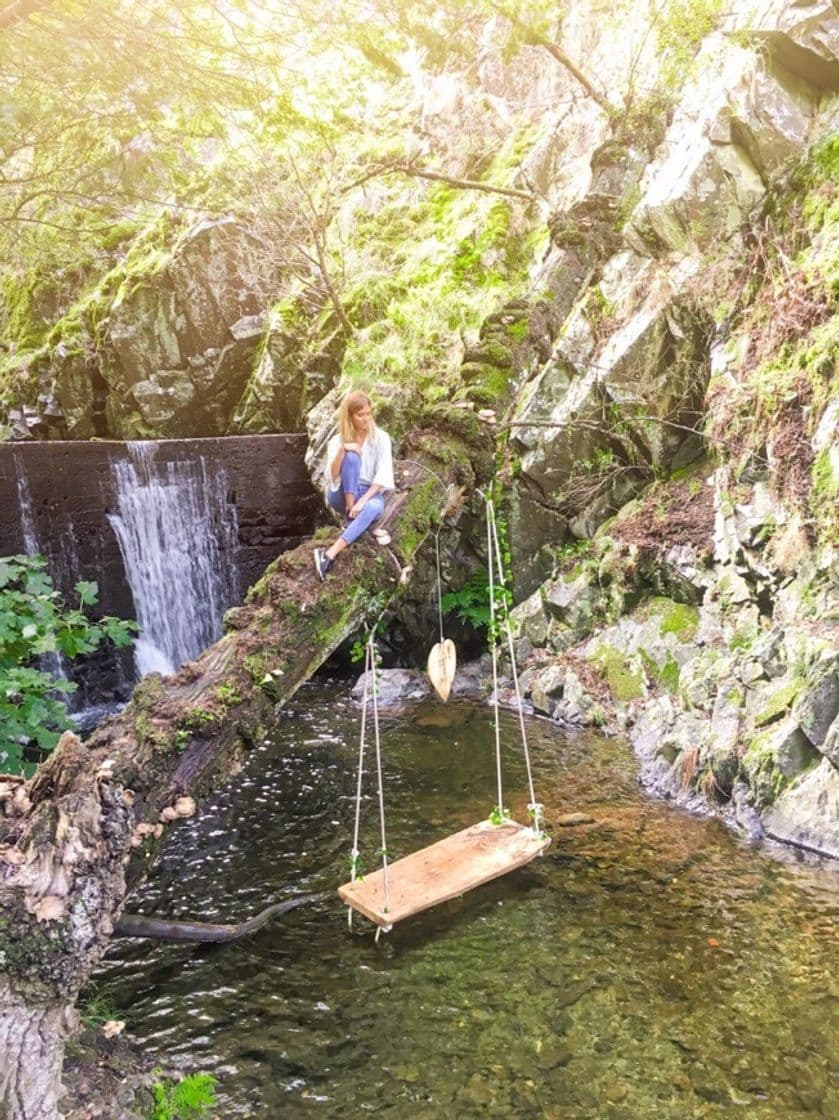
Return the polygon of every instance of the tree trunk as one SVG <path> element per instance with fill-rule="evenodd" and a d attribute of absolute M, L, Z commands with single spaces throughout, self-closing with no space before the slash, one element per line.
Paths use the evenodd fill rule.
<path fill-rule="evenodd" d="M 49 1007 L 29 1002 L 12 991 L 8 983 L 0 981 L 0 1116 L 5 1120 L 57 1120 L 60 1116 L 58 1103 L 61 1092 L 61 1074 L 66 1040 L 77 1025 L 78 1016 L 69 1002 Z"/>
<path fill-rule="evenodd" d="M 141 681 L 124 711 L 101 726 L 84 745 L 69 731 L 26 788 L 27 798 L 5 801 L 7 816 L 0 819 L 0 956 L 8 973 L 0 992 L 0 1118 L 56 1118 L 64 1040 L 73 1025 L 73 1007 L 79 991 L 106 949 L 130 886 L 143 878 L 164 840 L 163 832 L 193 808 L 184 795 L 204 795 L 223 783 L 260 739 L 276 705 L 288 698 L 348 635 L 376 616 L 401 589 L 398 561 L 392 552 L 362 541 L 343 553 L 325 582 L 319 582 L 312 567 L 313 540 L 277 558 L 248 594 L 244 605 L 228 612 L 224 637 L 169 679 L 153 674 Z M 487 429 L 470 413 L 445 406 L 434 411 L 433 429 L 420 430 L 403 442 L 410 461 L 396 464 L 399 489 L 388 505 L 394 549 L 406 567 L 448 506 L 489 476 L 493 461 Z"/>

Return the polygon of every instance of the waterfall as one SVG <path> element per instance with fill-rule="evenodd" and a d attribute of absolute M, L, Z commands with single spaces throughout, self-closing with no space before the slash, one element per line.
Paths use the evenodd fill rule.
<path fill-rule="evenodd" d="M 209 467 L 203 455 L 185 461 L 158 461 L 159 445 L 151 442 L 132 442 L 127 445 L 128 458 L 112 463 L 118 510 L 108 516 L 118 541 L 135 604 L 140 633 L 134 651 L 139 675 L 154 671 L 171 675 L 183 662 L 193 659 L 221 635 L 223 612 L 239 599 L 237 565 L 238 529 L 236 509 L 228 499 L 227 474 L 221 466 Z"/>
<path fill-rule="evenodd" d="M 17 475 L 16 480 L 20 517 L 21 534 L 24 554 L 30 557 L 45 553 L 39 543 L 31 496 L 24 466 L 16 452 L 13 457 Z M 56 679 L 67 679 L 69 675 L 68 667 L 62 655 L 57 651 L 41 653 L 37 659 L 38 666 Z M 64 700 L 70 708 L 72 702 L 68 697 Z"/>
<path fill-rule="evenodd" d="M 27 479 L 22 465 L 15 455 L 15 464 L 18 472 L 16 481 L 19 507 L 21 532 L 24 554 L 31 557 L 39 553 L 40 551 L 32 508 L 32 503 Z"/>

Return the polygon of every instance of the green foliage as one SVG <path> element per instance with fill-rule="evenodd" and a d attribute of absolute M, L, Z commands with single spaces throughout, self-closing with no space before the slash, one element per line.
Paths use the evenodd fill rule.
<path fill-rule="evenodd" d="M 821 139 L 813 148 L 811 155 L 813 165 L 824 179 L 834 183 L 839 183 L 839 133 L 834 132 Z"/>
<path fill-rule="evenodd" d="M 98 1026 L 108 1021 L 119 1018 L 117 1010 L 110 997 L 100 991 L 98 984 L 94 981 L 90 981 L 83 991 L 79 1001 L 79 1005 L 82 1021 L 89 1026 Z"/>
<path fill-rule="evenodd" d="M 821 537 L 827 542 L 839 543 L 839 472 L 833 459 L 830 450 L 826 448 L 815 457 L 811 469 L 811 487 L 809 502 L 818 523 Z"/>
<path fill-rule="evenodd" d="M 725 0 L 670 0 L 661 5 L 655 18 L 655 28 L 657 44 L 665 80 L 674 85 L 681 85 L 690 74 L 694 58 L 704 38 L 717 26 L 725 9 Z"/>
<path fill-rule="evenodd" d="M 80 600 L 77 607 L 70 607 L 52 586 L 43 557 L 10 556 L 0 559 L 0 765 L 13 772 L 32 773 L 35 763 L 23 759 L 26 748 L 34 748 L 37 753 L 51 750 L 57 742 L 61 732 L 70 725 L 65 705 L 60 697 L 76 689 L 71 682 L 55 679 L 37 665 L 38 657 L 58 653 L 69 659 L 94 651 L 106 640 L 119 647 L 130 644 L 137 624 L 108 616 L 91 622 L 82 609 L 96 604 L 98 588 L 95 582 L 80 581 L 75 588 Z"/>
<path fill-rule="evenodd" d="M 200 1120 L 207 1115 L 210 1110 L 216 1107 L 215 1087 L 218 1081 L 210 1074 L 200 1073 L 186 1076 L 180 1081 L 174 1082 L 169 1079 L 162 1079 L 155 1082 L 152 1087 L 154 1105 L 151 1115 L 151 1120 Z"/>
<path fill-rule="evenodd" d="M 488 819 L 493 825 L 501 825 L 511 820 L 511 814 L 507 807 L 496 805 L 493 808 Z"/>
<path fill-rule="evenodd" d="M 470 577 L 469 581 L 458 590 L 445 593 L 442 597 L 442 608 L 444 615 L 454 614 L 459 620 L 479 629 L 488 629 L 490 622 L 490 607 L 488 574 L 486 569 L 479 569 Z M 500 589 L 495 587 L 496 607 L 498 606 L 498 594 Z"/>
<path fill-rule="evenodd" d="M 629 66 L 629 85 L 624 96 L 624 106 L 613 114 L 615 136 L 635 148 L 643 148 L 651 155 L 662 137 L 678 95 L 685 84 L 696 73 L 696 56 L 703 40 L 718 25 L 725 11 L 725 0 L 668 0 L 651 10 L 649 18 L 658 60 L 658 78 L 653 88 L 642 90 L 635 84 L 636 64 Z M 637 202 L 640 192 L 636 184 L 631 184 L 618 206 L 617 227 L 621 228 Z"/>
<path fill-rule="evenodd" d="M 242 702 L 242 698 L 236 691 L 233 685 L 228 682 L 222 682 L 216 688 L 214 692 L 214 696 L 217 702 L 224 708 L 237 705 Z"/>

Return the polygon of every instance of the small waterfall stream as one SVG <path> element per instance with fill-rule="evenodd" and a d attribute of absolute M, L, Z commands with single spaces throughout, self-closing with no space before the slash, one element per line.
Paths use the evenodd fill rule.
<path fill-rule="evenodd" d="M 33 557 L 43 552 L 39 542 L 33 511 L 32 500 L 25 468 L 19 457 L 15 455 L 15 463 L 17 470 L 16 486 L 20 511 L 20 527 L 24 554 Z M 38 659 L 39 666 L 58 680 L 70 677 L 67 666 L 61 654 L 56 651 L 42 653 Z M 73 709 L 72 700 L 68 698 L 68 708 Z"/>
<path fill-rule="evenodd" d="M 170 675 L 221 636 L 223 612 L 240 598 L 236 558 L 238 527 L 236 509 L 228 499 L 227 474 L 220 465 L 210 469 L 203 455 L 187 461 L 156 461 L 157 444 L 151 442 L 134 442 L 127 444 L 127 458 L 112 462 L 118 509 L 108 517 L 118 541 L 134 599 L 140 631 L 134 652 L 139 676 L 155 671 Z"/>

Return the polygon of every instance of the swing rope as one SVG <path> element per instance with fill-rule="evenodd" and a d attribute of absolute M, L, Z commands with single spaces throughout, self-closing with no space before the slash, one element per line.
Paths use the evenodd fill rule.
<path fill-rule="evenodd" d="M 498 772 L 499 810 L 503 815 L 503 805 L 500 799 L 501 787 L 501 761 L 499 741 L 498 695 L 496 661 L 496 637 L 494 623 L 495 608 L 494 601 L 495 596 L 493 567 L 497 565 L 497 576 L 499 587 L 505 592 L 506 585 L 493 500 L 486 495 L 488 546 L 489 590 L 490 598 L 490 620 L 492 640 L 493 680 L 495 705 L 496 760 Z M 519 683 L 511 624 L 505 601 L 503 614 L 515 694 L 530 797 L 527 808 L 532 819 L 531 829 L 537 835 L 541 834 L 543 806 L 536 798 L 524 716 L 523 702 Z"/>
<path fill-rule="evenodd" d="M 543 806 L 536 798 L 524 716 L 524 709 L 516 662 L 513 635 L 507 606 L 505 577 L 493 499 L 479 490 L 486 503 L 488 576 L 496 767 L 498 805 L 491 818 L 495 824 L 508 818 L 503 802 L 498 673 L 498 644 L 497 619 L 503 617 L 517 706 L 530 799 L 528 810 L 532 820 L 529 830 L 534 837 L 543 838 Z M 353 841 L 351 856 L 351 882 L 358 880 L 360 823 L 368 702 L 372 700 L 378 795 L 382 865 L 383 913 L 387 914 L 390 909 L 387 842 L 378 698 L 377 657 L 375 646 L 375 625 L 368 631 L 365 653 L 365 663 Z M 443 643 L 441 570 L 438 528 L 435 541 L 440 639 Z M 393 925 L 377 925 L 376 943 L 382 932 L 388 932 Z M 502 602 L 496 603 L 496 587 L 500 588 Z M 348 913 L 348 923 L 352 927 L 352 906 Z"/>
<path fill-rule="evenodd" d="M 365 663 L 357 779 L 353 842 L 350 859 L 352 883 L 360 877 L 358 873 L 360 852 L 359 846 L 365 745 L 366 739 L 368 698 L 372 696 L 373 721 L 378 787 L 378 793 L 383 879 L 384 911 L 389 911 L 389 886 L 385 812 L 378 705 L 378 685 L 376 673 L 376 657 L 374 639 L 375 628 L 370 628 L 365 651 Z M 378 927 L 376 935 L 377 942 L 383 929 L 387 932 L 391 927 Z M 348 926 L 352 927 L 352 907 L 348 911 Z"/>
<path fill-rule="evenodd" d="M 365 656 L 364 677 L 358 762 L 354 830 L 350 860 L 351 882 L 355 882 L 358 877 L 358 867 L 360 854 L 359 845 L 362 790 L 366 728 L 366 722 L 370 660 L 370 648 L 368 643 L 365 649 Z M 351 929 L 353 912 L 351 906 L 348 910 L 348 925 Z"/>
<path fill-rule="evenodd" d="M 495 617 L 495 591 L 493 573 L 493 539 L 489 514 L 487 520 L 487 537 L 488 569 L 489 577 L 488 582 L 490 617 L 490 637 L 493 691 L 495 748 L 497 780 L 497 812 L 502 819 L 504 814 L 502 778 L 498 685 L 496 628 Z M 490 503 L 488 499 L 487 507 L 489 511 Z"/>
<path fill-rule="evenodd" d="M 444 626 L 443 621 L 442 598 L 441 563 L 440 557 L 439 536 L 442 525 L 440 525 L 434 535 L 435 545 L 436 567 L 437 597 L 439 634 L 439 641 L 442 647 L 444 640 Z"/>
<path fill-rule="evenodd" d="M 384 794 L 382 771 L 378 703 L 378 690 L 376 658 L 374 643 L 374 630 L 371 629 L 368 641 L 368 646 L 370 654 L 372 689 L 374 731 L 377 771 L 382 863 L 383 869 L 383 881 L 384 913 L 389 912 L 388 859 L 386 833 Z"/>

